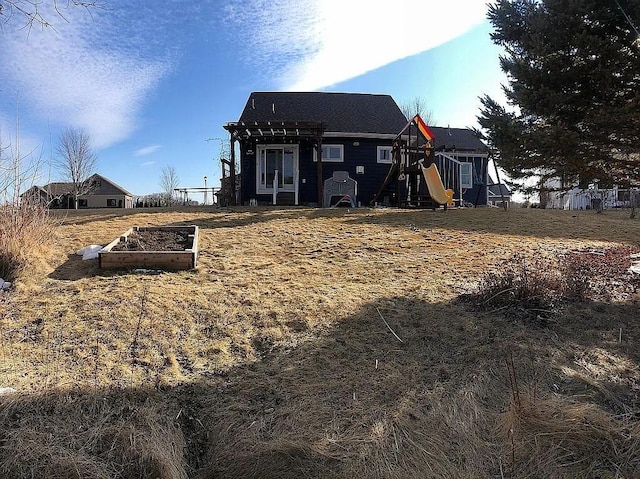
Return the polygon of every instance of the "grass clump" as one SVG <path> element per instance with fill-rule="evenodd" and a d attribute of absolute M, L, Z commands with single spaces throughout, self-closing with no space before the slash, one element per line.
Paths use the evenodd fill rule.
<path fill-rule="evenodd" d="M 145 395 L 139 398 L 132 394 L 116 393 L 103 397 L 87 393 L 54 391 L 49 393 L 24 397 L 16 396 L 0 403 L 0 422 L 4 425 L 0 434 L 0 476 L 18 479 L 38 477 L 54 479 L 80 478 L 78 477 L 136 479 L 140 478 L 187 479 L 184 457 L 185 442 L 182 433 L 174 423 L 175 412 L 167 413 Z"/>
<path fill-rule="evenodd" d="M 501 429 L 505 444 L 504 468 L 510 477 L 634 477 L 640 467 L 640 439 L 637 421 L 628 421 L 626 417 L 613 417 L 596 405 L 553 396 L 537 399 L 527 397 L 511 402 L 509 410 L 503 415 Z"/>
<path fill-rule="evenodd" d="M 45 206 L 27 201 L 23 201 L 18 204 L 7 204 L 0 206 L 0 277 L 7 281 L 13 281 L 19 277 L 26 267 L 31 259 L 44 253 L 50 244 L 55 225 L 54 221 L 49 215 Z"/>

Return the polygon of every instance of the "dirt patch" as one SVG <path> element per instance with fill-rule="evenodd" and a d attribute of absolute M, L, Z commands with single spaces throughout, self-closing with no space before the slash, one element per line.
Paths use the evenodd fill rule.
<path fill-rule="evenodd" d="M 181 251 L 192 248 L 193 240 L 188 231 L 167 231 L 142 230 L 138 231 L 134 231 L 127 237 L 127 241 L 121 241 L 112 248 L 111 251 Z"/>

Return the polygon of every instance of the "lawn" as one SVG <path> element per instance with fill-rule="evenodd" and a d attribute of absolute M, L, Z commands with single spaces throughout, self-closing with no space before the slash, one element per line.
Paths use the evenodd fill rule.
<path fill-rule="evenodd" d="M 640 468 L 640 369 L 639 282 L 628 273 L 608 270 L 591 282 L 595 292 L 579 300 L 561 300 L 535 307 L 491 304 L 496 298 L 475 296 L 489 274 L 500 275 L 520 261 L 534 277 L 558 270 L 562 258 L 577 250 L 599 259 L 611 248 L 627 247 L 628 252 L 640 252 L 640 224 L 620 211 L 602 213 L 535 210 L 462 209 L 436 212 L 387 209 L 202 209 L 81 211 L 59 215 L 51 250 L 34 259 L 11 293 L 0 295 L 0 387 L 13 387 L 18 393 L 0 397 L 0 475 L 7 477 L 293 478 L 556 477 L 636 477 Z M 99 270 L 96 260 L 84 262 L 74 251 L 90 244 L 105 245 L 132 226 L 193 225 L 200 226 L 200 252 L 197 270 L 157 274 Z"/>

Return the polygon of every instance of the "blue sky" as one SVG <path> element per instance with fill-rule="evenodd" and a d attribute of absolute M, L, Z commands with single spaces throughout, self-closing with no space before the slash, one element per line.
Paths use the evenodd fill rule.
<path fill-rule="evenodd" d="M 20 17 L 13 17 L 0 32 L 0 133 L 4 145 L 15 142 L 16 115 L 19 119 L 20 146 L 23 153 L 33 150 L 45 163 L 51 159 L 60 133 L 66 127 L 82 127 L 89 133 L 98 156 L 98 171 L 136 195 L 160 191 L 159 179 L 163 166 L 175 166 L 183 187 L 203 187 L 203 176 L 208 176 L 210 186 L 218 184 L 220 140 L 227 138 L 223 124 L 237 120 L 251 91 L 277 90 L 362 92 L 391 94 L 400 105 L 421 96 L 432 110 L 435 126 L 476 126 L 480 95 L 487 93 L 501 99 L 500 85 L 504 80 L 498 62 L 499 49 L 490 42 L 485 0 L 376 0 L 203 0 L 199 1 L 104 0 L 94 9 L 63 8 L 64 19 L 48 12 L 55 29 L 25 28 Z M 43 184 L 61 178 L 45 164 L 36 183 Z"/>

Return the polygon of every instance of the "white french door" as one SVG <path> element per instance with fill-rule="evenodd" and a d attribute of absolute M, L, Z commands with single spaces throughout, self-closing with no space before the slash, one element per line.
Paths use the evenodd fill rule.
<path fill-rule="evenodd" d="M 283 191 L 292 192 L 296 191 L 296 184 L 298 168 L 298 145 L 259 145 L 257 148 L 257 166 L 256 170 L 257 190 L 257 194 L 273 194 L 274 186 L 277 171 L 277 191 Z"/>

